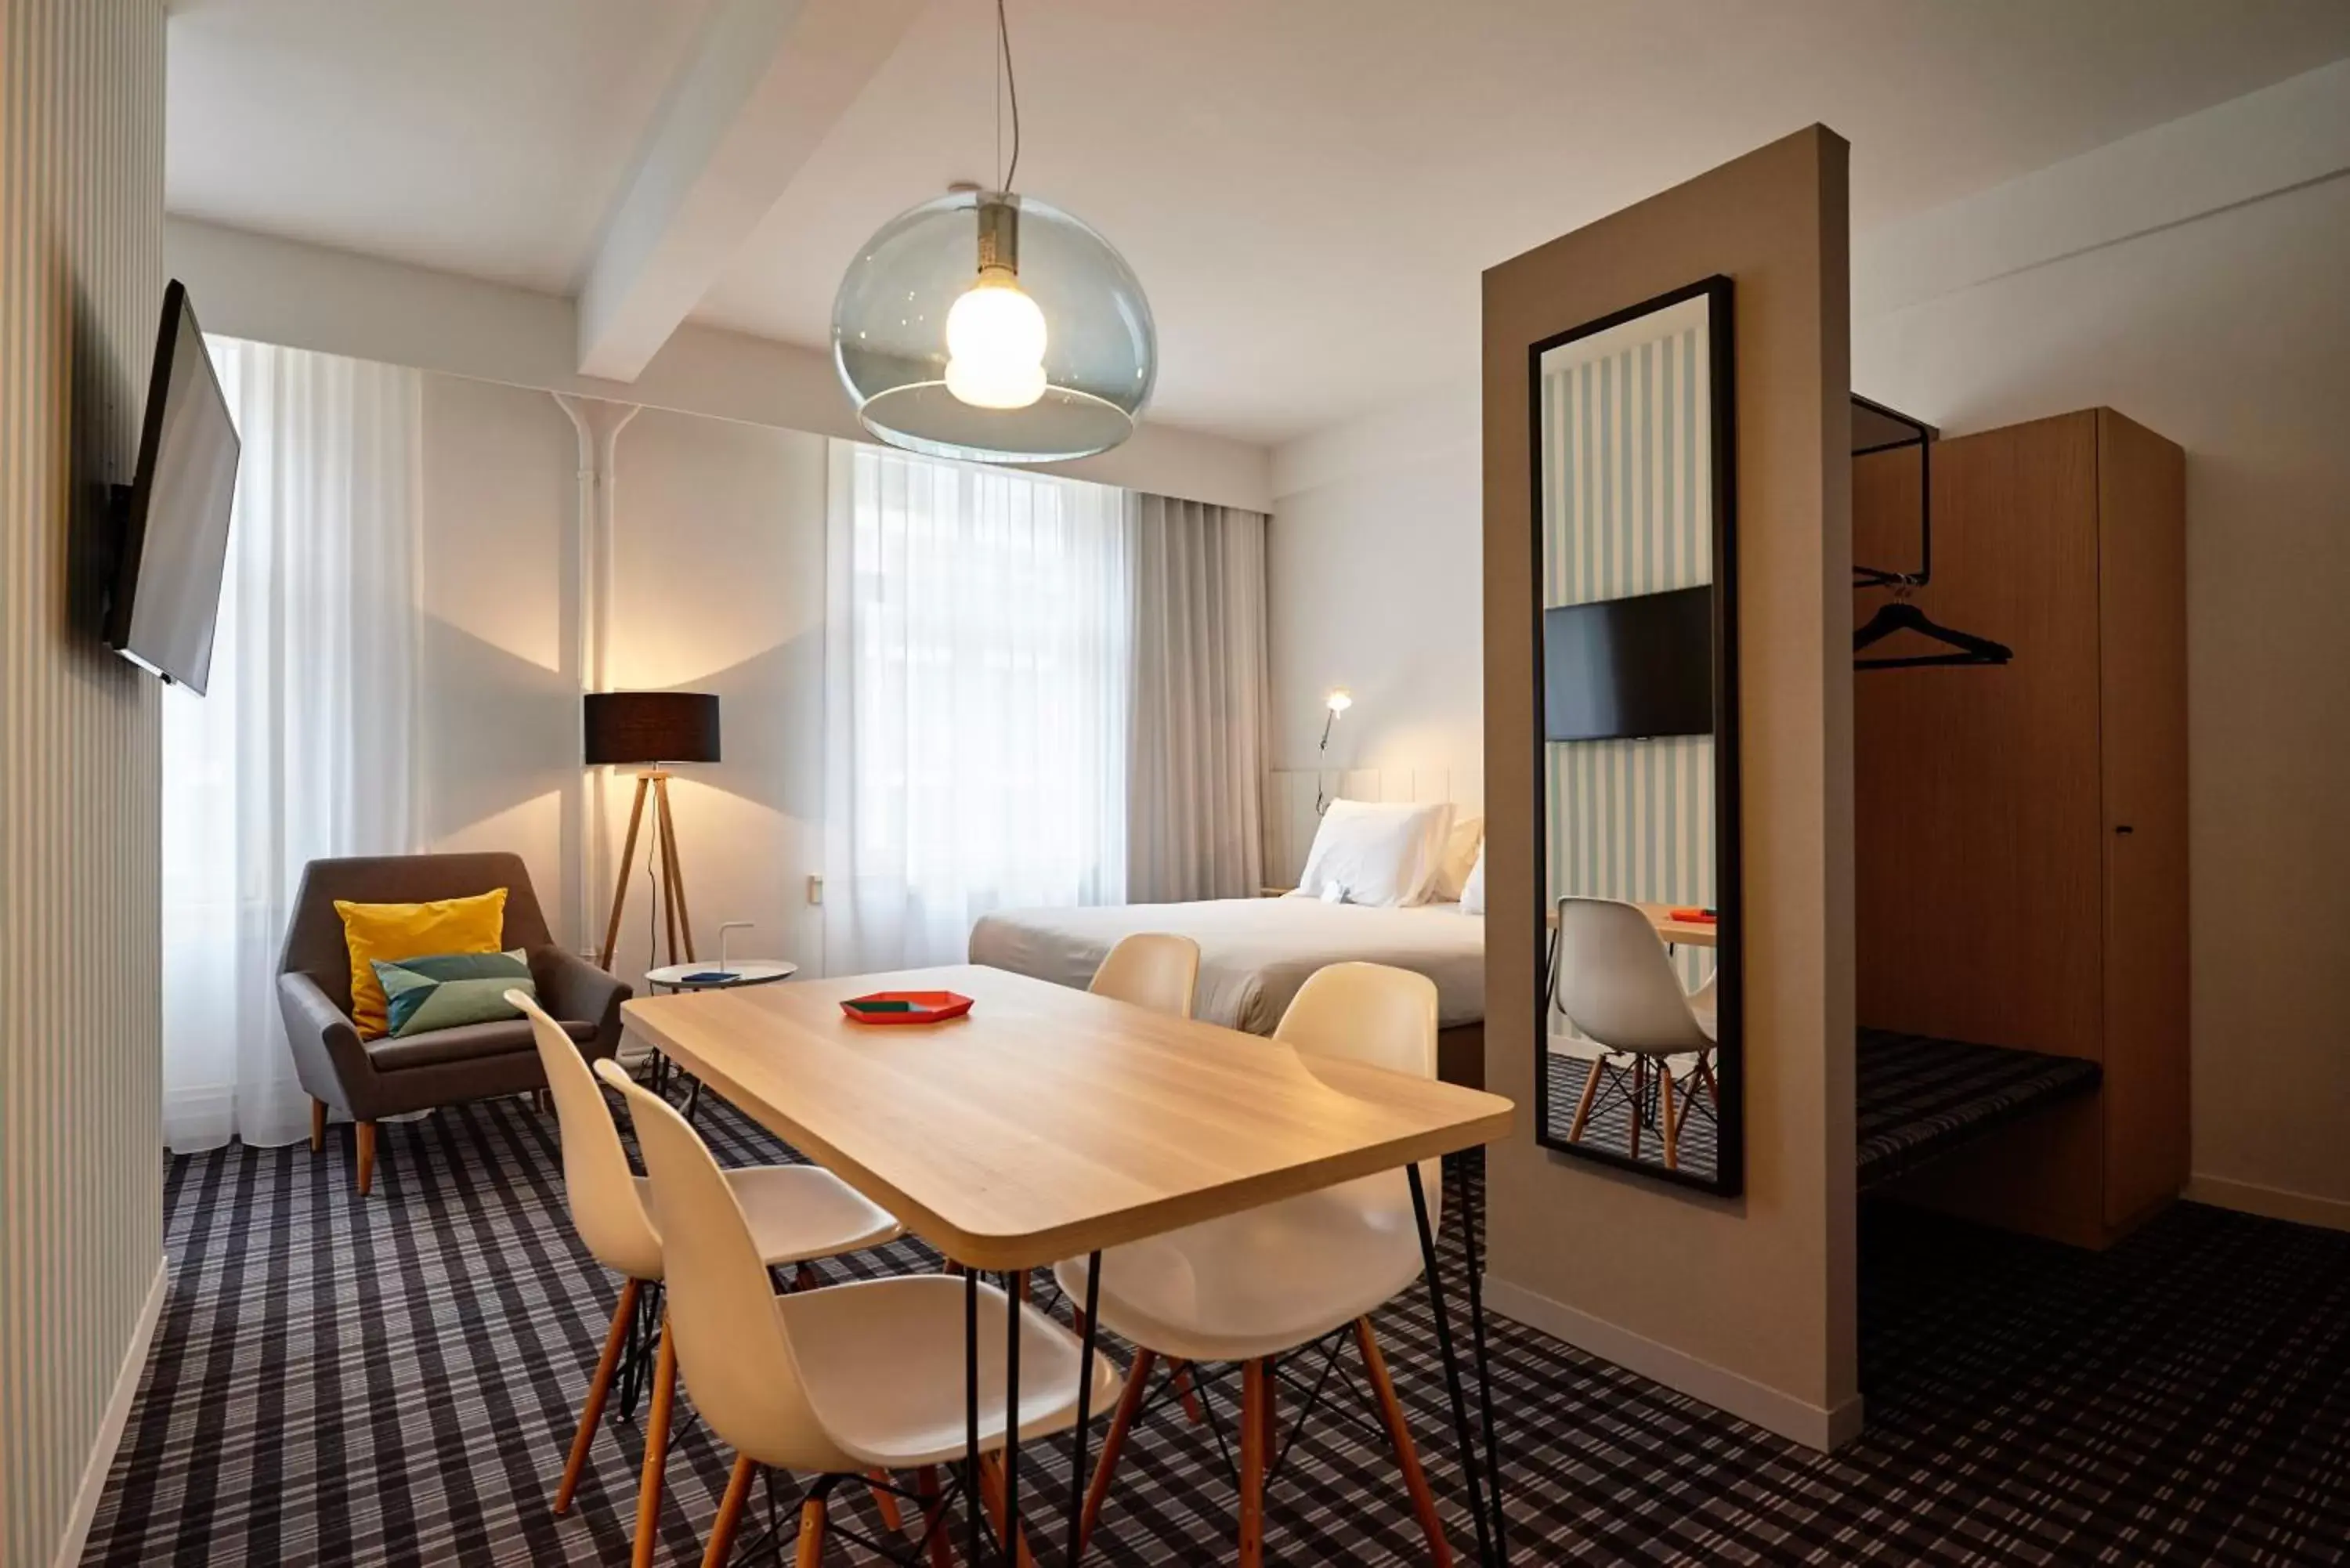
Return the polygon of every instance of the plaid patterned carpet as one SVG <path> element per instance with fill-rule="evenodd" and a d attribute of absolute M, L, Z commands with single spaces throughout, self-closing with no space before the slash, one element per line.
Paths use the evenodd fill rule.
<path fill-rule="evenodd" d="M 1497 1407 L 1516 1563 L 2273 1563 L 2340 1562 L 2350 1536 L 2350 1237 L 2183 1204 L 2114 1251 L 2096 1256 L 1890 1210 L 1864 1222 L 1864 1361 L 1869 1433 L 1837 1457 L 1816 1456 L 1519 1326 L 1496 1319 Z M 386 1127 L 376 1197 L 356 1199 L 343 1128 L 327 1150 L 228 1148 L 170 1162 L 166 1184 L 172 1293 L 85 1559 L 99 1563 L 626 1563 L 640 1431 L 608 1421 L 573 1514 L 556 1521 L 546 1507 L 616 1291 L 569 1235 L 551 1122 L 508 1100 Z M 1268 1557 L 1283 1564 L 1419 1563 L 1426 1557 L 1385 1449 L 1356 1394 L 1341 1387 L 1299 1440 L 1269 1498 Z M 1169 1412 L 1138 1431 L 1089 1562 L 1187 1565 L 1232 1560 L 1233 1494 L 1212 1434 Z M 1471 1547 L 1423 1296 L 1380 1314 L 1380 1333 L 1459 1551 Z M 671 1460 L 660 1560 L 694 1563 L 731 1457 L 691 1420 L 688 1395 Z M 1066 1449 L 1025 1449 L 1023 1494 L 1056 1563 Z M 779 1158 L 774 1144 L 725 1112 L 702 1120 L 728 1161 Z M 932 1266 L 910 1242 L 856 1264 L 879 1271 Z M 871 1503 L 856 1495 L 850 1522 L 873 1528 Z"/>

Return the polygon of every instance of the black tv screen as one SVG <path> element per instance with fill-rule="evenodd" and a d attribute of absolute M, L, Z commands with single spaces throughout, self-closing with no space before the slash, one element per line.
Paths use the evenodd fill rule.
<path fill-rule="evenodd" d="M 118 560 L 107 609 L 105 640 L 133 662 L 203 694 L 208 680 L 241 443 L 182 285 L 173 279 L 166 292 L 133 482 L 117 494 Z"/>
<path fill-rule="evenodd" d="M 1548 608 L 1544 611 L 1544 701 L 1546 740 L 1554 742 L 1700 734 L 1713 731 L 1711 587 L 1702 587 Z"/>

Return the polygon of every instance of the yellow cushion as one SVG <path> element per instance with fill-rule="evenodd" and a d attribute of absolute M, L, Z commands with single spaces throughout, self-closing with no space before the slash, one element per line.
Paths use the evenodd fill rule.
<path fill-rule="evenodd" d="M 509 891 L 503 888 L 477 896 L 405 904 L 369 904 L 337 899 L 334 906 L 344 922 L 351 968 L 352 1020 L 363 1039 L 380 1038 L 389 1033 L 388 1001 L 372 966 L 375 961 L 393 961 L 432 956 L 502 951 L 503 913 Z"/>

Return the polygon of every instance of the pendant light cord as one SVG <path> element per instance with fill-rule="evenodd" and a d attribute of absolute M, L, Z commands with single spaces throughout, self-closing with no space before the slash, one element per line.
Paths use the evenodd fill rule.
<path fill-rule="evenodd" d="M 1003 87 L 1009 99 L 1012 124 L 1012 153 L 1009 166 L 1003 169 L 997 189 L 1006 192 L 1013 190 L 1021 151 L 1020 118 L 1016 85 L 1005 13 L 1005 0 L 996 0 Z M 1001 110 L 999 106 L 999 160 L 1001 155 Z"/>

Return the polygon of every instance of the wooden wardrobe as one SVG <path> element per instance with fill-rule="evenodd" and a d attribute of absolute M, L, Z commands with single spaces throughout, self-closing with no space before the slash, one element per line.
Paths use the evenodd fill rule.
<path fill-rule="evenodd" d="M 2103 1067 L 2101 1090 L 1993 1132 L 1897 1188 L 1904 1197 L 2077 1244 L 2103 1247 L 2178 1194 L 2189 1163 L 2188 900 L 2183 452 L 2108 409 L 2095 409 L 1932 444 L 1932 576 L 1913 599 L 1934 620 L 2010 645 L 2008 666 L 1856 670 L 1854 684 L 1858 1015 L 1861 1025 L 2091 1058 Z M 1918 454 L 1913 447 L 1855 459 L 1854 560 L 1871 566 L 1913 569 L 1918 543 Z M 1856 595 L 1856 622 L 1885 598 L 1875 589 Z M 1893 639 L 1872 652 L 1921 651 Z"/>

